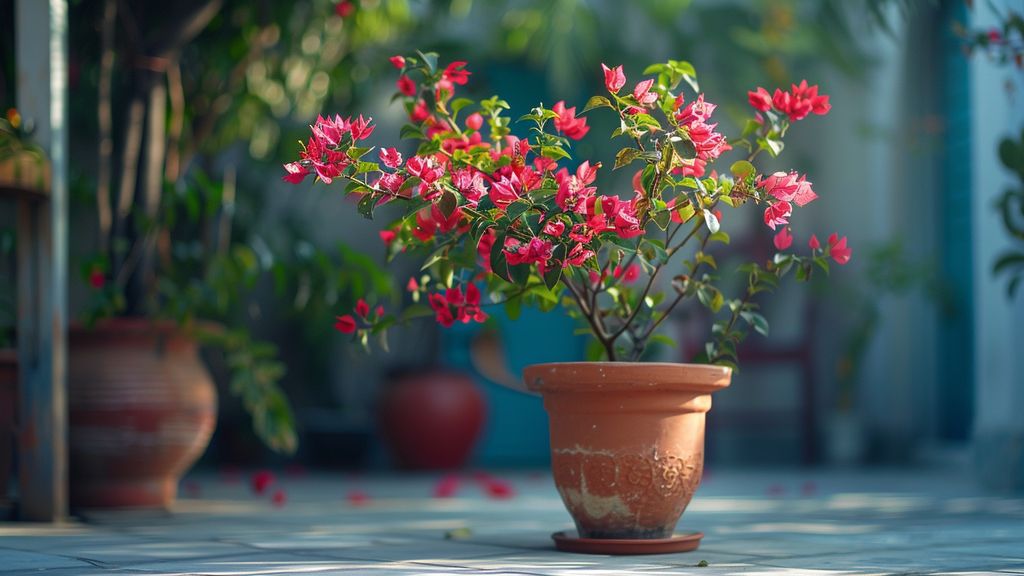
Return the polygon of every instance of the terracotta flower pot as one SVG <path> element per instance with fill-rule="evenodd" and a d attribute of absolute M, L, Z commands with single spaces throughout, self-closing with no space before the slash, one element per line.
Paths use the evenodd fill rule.
<path fill-rule="evenodd" d="M 528 389 L 542 394 L 549 415 L 553 472 L 556 486 L 582 538 L 619 539 L 655 539 L 671 537 L 680 517 L 700 483 L 703 465 L 705 414 L 711 407 L 710 393 L 729 386 L 731 370 L 718 366 L 657 363 L 618 363 L 598 362 L 541 364 L 526 367 L 524 375 Z"/>
<path fill-rule="evenodd" d="M 382 434 L 398 465 L 407 469 L 454 469 L 464 465 L 481 433 L 485 418 L 486 408 L 483 396 L 471 378 L 464 374 L 448 371 L 428 371 L 398 378 L 389 384 L 381 399 L 379 410 L 379 423 Z"/>
<path fill-rule="evenodd" d="M 173 323 L 155 323 L 141 319 L 111 319 L 91 329 L 72 327 L 69 331 L 69 367 L 68 388 L 70 475 L 70 504 L 74 508 L 141 507 L 166 508 L 175 500 L 178 480 L 205 450 L 215 426 L 217 407 L 216 391 L 210 376 L 198 356 L 196 343 L 185 335 Z"/>

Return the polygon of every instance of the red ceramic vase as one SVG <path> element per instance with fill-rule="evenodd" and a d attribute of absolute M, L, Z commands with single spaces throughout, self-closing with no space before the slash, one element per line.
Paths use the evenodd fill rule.
<path fill-rule="evenodd" d="M 379 421 L 382 435 L 398 466 L 407 469 L 455 469 L 464 465 L 482 430 L 486 411 L 484 398 L 472 379 L 464 374 L 446 371 L 430 371 L 401 377 L 388 384 L 382 396 L 379 408 Z"/>

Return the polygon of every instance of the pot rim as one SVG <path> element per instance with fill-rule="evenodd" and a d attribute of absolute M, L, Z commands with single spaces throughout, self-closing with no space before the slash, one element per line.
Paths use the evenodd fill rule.
<path fill-rule="evenodd" d="M 533 364 L 524 369 L 523 375 L 526 386 L 530 391 L 542 393 L 555 392 L 641 392 L 647 390 L 671 390 L 710 393 L 729 387 L 732 371 L 729 367 L 701 364 L 658 362 L 602 362 L 560 362 Z"/>
<path fill-rule="evenodd" d="M 221 332 L 225 329 L 218 323 L 202 321 L 194 321 L 183 325 L 173 320 L 148 318 L 139 316 L 125 317 L 115 317 L 99 319 L 91 326 L 78 322 L 73 322 L 68 324 L 68 341 L 75 346 L 117 342 L 123 344 L 149 346 L 162 339 L 167 342 L 192 345 L 197 344 L 196 331 Z"/>

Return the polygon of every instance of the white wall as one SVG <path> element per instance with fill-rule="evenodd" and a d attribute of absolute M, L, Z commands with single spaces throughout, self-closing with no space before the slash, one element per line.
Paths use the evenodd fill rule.
<path fill-rule="evenodd" d="M 1011 302 L 1006 295 L 1006 278 L 993 277 L 992 265 L 1000 253 L 1011 246 L 994 206 L 996 198 L 1015 181 L 998 160 L 996 148 L 1000 139 L 1019 134 L 1024 124 L 1024 74 L 1008 66 L 1000 66 L 979 55 L 974 55 L 971 68 L 971 103 L 974 120 L 972 134 L 972 168 L 974 247 L 975 380 L 976 386 L 975 433 L 976 452 L 982 480 L 989 484 L 1008 487 L 1014 483 L 1019 487 L 1024 487 L 1021 441 L 1024 437 L 1024 294 Z M 985 3 L 979 3 L 971 17 L 973 28 L 990 28 L 997 22 Z M 1024 10 L 1024 3 L 1005 0 L 994 0 L 994 4 L 1002 8 L 1011 7 L 1019 11 Z M 1015 442 L 1018 446 L 1016 454 L 1008 450 Z M 1007 85 L 1013 86 L 1013 94 L 1008 93 Z"/>

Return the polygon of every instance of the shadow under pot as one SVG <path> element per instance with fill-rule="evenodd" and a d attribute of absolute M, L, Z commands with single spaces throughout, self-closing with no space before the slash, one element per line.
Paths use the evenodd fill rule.
<path fill-rule="evenodd" d="M 199 358 L 197 343 L 174 323 L 122 318 L 100 322 L 94 328 L 70 327 L 68 341 L 69 480 L 70 504 L 73 509 L 112 508 L 167 508 L 175 501 L 179 479 L 205 451 L 216 423 L 217 405 L 216 390 L 209 373 Z"/>

